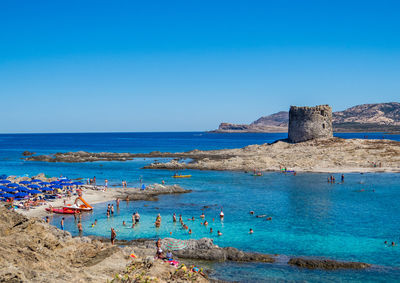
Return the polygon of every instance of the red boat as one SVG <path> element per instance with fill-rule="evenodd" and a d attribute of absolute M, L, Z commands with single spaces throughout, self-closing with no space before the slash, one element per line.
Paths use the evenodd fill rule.
<path fill-rule="evenodd" d="M 80 212 L 81 211 L 77 210 L 66 208 L 46 208 L 46 212 L 47 211 L 59 214 L 79 214 Z"/>

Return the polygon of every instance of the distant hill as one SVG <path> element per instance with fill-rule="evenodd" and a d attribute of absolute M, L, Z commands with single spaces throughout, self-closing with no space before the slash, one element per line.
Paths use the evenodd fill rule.
<path fill-rule="evenodd" d="M 368 104 L 359 105 L 346 109 L 346 110 L 333 113 L 333 126 L 335 132 L 400 132 L 400 103 L 396 102 L 392 102 L 390 103 Z M 288 126 L 288 111 L 282 111 L 268 116 L 265 116 L 258 119 L 250 124 L 241 124 L 221 123 L 218 129 L 212 132 L 287 132 Z"/>

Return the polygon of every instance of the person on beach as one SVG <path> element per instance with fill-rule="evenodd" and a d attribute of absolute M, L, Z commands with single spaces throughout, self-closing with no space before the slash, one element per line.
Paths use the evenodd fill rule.
<path fill-rule="evenodd" d="M 115 228 L 111 228 L 111 244 L 114 245 L 117 234 L 115 230 L 113 229 Z"/>
<path fill-rule="evenodd" d="M 96 175 L 95 177 L 94 175 L 93 180 L 94 185 L 96 185 Z"/>
<path fill-rule="evenodd" d="M 249 233 L 249 234 L 253 234 L 253 229 L 250 228 Z"/>
<path fill-rule="evenodd" d="M 80 220 L 77 225 L 77 227 L 79 232 L 79 236 L 81 237 L 83 232 L 83 228 Z"/>
<path fill-rule="evenodd" d="M 162 185 L 165 185 L 165 181 L 163 179 L 162 181 Z"/>
<path fill-rule="evenodd" d="M 173 222 L 176 222 L 177 221 L 176 217 L 176 213 L 173 213 Z"/>
<path fill-rule="evenodd" d="M 50 219 L 49 216 L 46 216 L 45 218 L 45 222 L 48 223 L 50 223 Z"/>
<path fill-rule="evenodd" d="M 105 189 L 106 191 L 108 187 L 108 181 L 109 180 L 105 179 L 105 185 L 104 183 Z"/>
<path fill-rule="evenodd" d="M 62 217 L 60 225 L 61 226 L 61 230 L 64 230 L 64 217 Z"/>

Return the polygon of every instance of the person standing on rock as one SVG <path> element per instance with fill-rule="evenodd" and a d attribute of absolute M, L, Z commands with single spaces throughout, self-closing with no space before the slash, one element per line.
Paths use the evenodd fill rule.
<path fill-rule="evenodd" d="M 117 234 L 115 230 L 113 229 L 115 228 L 111 228 L 111 244 L 114 245 Z"/>

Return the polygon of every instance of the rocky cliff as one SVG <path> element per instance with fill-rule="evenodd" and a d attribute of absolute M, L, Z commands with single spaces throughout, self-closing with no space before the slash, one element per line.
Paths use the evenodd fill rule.
<path fill-rule="evenodd" d="M 396 102 L 389 103 L 369 104 L 358 105 L 339 112 L 332 112 L 334 132 L 400 132 L 400 103 Z M 250 124 L 239 124 L 221 123 L 218 129 L 213 132 L 287 132 L 289 120 L 289 112 L 285 111 L 282 111 L 271 115 L 262 117 Z"/>

